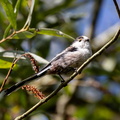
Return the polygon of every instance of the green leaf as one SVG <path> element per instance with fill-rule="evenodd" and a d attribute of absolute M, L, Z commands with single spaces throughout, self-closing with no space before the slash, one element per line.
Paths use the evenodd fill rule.
<path fill-rule="evenodd" d="M 15 15 L 15 19 L 16 19 L 17 15 L 21 2 L 21 0 L 17 0 L 14 10 Z M 12 26 L 11 23 L 10 23 L 6 29 L 4 33 L 3 38 L 7 37 L 9 33 Z"/>
<path fill-rule="evenodd" d="M 15 18 L 15 20 L 20 6 L 21 4 L 21 0 L 17 0 L 14 10 Z M 7 35 L 8 36 L 10 30 L 12 25 L 11 26 L 11 22 L 6 29 L 4 33 L 3 37 L 4 39 Z"/>
<path fill-rule="evenodd" d="M 43 28 L 37 29 L 32 28 L 28 30 L 31 32 L 33 32 L 38 34 L 42 34 L 54 36 L 61 37 L 70 38 L 68 39 L 76 40 L 71 36 L 66 34 L 61 31 L 54 29 L 47 28 Z"/>
<path fill-rule="evenodd" d="M 11 39 L 22 39 L 31 38 L 37 34 L 42 34 L 54 36 L 61 37 L 70 38 L 68 39 L 76 40 L 74 38 L 60 31 L 55 29 L 46 28 L 34 29 L 36 28 L 32 28 L 27 31 L 21 32 L 14 35 Z"/>
<path fill-rule="evenodd" d="M 35 57 L 34 58 L 38 63 L 43 64 L 48 64 L 49 63 L 46 59 L 42 58 L 42 57 L 30 52 L 25 52 L 28 53 L 31 55 L 33 56 L 31 57 Z"/>
<path fill-rule="evenodd" d="M 11 67 L 12 63 L 7 61 L 3 60 L 0 59 L 0 69 L 6 69 Z"/>
<path fill-rule="evenodd" d="M 68 39 L 76 40 L 74 38 L 60 31 L 55 29 L 43 28 L 38 29 L 32 28 L 27 31 L 24 31 L 16 34 L 10 39 L 22 39 L 31 38 L 35 36 L 37 34 L 42 34 L 54 36 L 61 37 L 70 38 Z"/>
<path fill-rule="evenodd" d="M 21 2 L 21 0 L 17 0 L 14 10 L 15 15 L 17 16 L 18 12 Z"/>
<path fill-rule="evenodd" d="M 9 0 L 1 0 L 1 4 L 5 11 L 9 21 L 10 21 L 10 22 L 14 29 L 16 29 L 16 19 L 15 15 L 12 4 L 11 3 Z"/>
<path fill-rule="evenodd" d="M 31 3 L 31 5 L 28 17 L 25 24 L 23 28 L 26 29 L 24 28 L 29 27 L 31 22 L 33 10 L 35 4 L 35 0 L 32 0 Z"/>
<path fill-rule="evenodd" d="M 31 32 L 25 31 L 23 32 L 21 32 L 14 35 L 11 39 L 20 39 L 33 38 L 31 37 L 35 36 L 35 34 Z"/>
<path fill-rule="evenodd" d="M 18 51 L 2 51 L 4 52 L 0 52 L 0 58 L 4 60 L 6 60 L 6 59 L 11 62 L 14 60 L 12 59 L 16 57 L 17 58 L 18 58 L 22 55 L 26 53 L 27 53 L 34 57 L 35 60 L 40 64 L 48 64 L 49 62 L 45 59 L 35 54 L 30 52 Z M 22 60 L 26 59 L 26 57 L 22 56 L 21 59 Z M 23 64 L 23 61 L 22 62 Z"/>
<path fill-rule="evenodd" d="M 10 23 L 5 30 L 3 37 L 4 38 L 6 38 L 8 35 L 12 26 L 11 27 L 11 23 Z"/>

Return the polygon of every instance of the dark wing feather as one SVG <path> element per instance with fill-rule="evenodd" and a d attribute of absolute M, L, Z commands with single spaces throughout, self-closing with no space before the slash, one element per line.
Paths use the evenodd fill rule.
<path fill-rule="evenodd" d="M 60 53 L 55 56 L 44 68 L 39 71 L 41 71 L 45 69 L 49 66 L 50 66 L 52 62 L 57 60 L 61 58 L 59 57 L 63 57 L 66 53 L 71 52 L 77 51 L 77 48 L 76 48 L 72 46 L 71 46 L 67 48 Z"/>
<path fill-rule="evenodd" d="M 72 52 L 77 51 L 77 48 L 71 46 L 67 48 L 57 55 L 51 60 L 49 64 L 53 61 L 55 61 L 59 59 L 60 57 L 65 56 L 63 55 L 69 52 Z"/>

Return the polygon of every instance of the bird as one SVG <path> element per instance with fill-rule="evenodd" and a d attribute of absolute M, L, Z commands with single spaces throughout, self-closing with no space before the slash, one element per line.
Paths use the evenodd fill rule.
<path fill-rule="evenodd" d="M 67 74 L 75 72 L 75 70 L 79 67 L 92 55 L 92 51 L 91 47 L 90 40 L 87 36 L 80 36 L 76 38 L 71 45 L 64 50 L 60 53 L 55 56 L 50 62 L 37 73 L 19 82 L 15 84 L 9 88 L 2 91 L 1 94 L 4 96 L 6 96 L 10 94 L 14 91 L 15 91 L 24 85 L 36 79 L 44 76 L 45 75 L 57 74 L 61 77 L 61 81 L 64 82 L 64 80 L 62 76 L 60 75 L 64 74 L 68 75 Z"/>

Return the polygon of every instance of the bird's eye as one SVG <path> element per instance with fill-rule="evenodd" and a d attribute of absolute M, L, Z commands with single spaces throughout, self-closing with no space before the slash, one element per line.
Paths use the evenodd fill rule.
<path fill-rule="evenodd" d="M 83 39 L 83 38 L 84 37 L 80 36 L 77 38 L 80 43 Z"/>
<path fill-rule="evenodd" d="M 81 40 L 83 39 L 79 39 L 79 42 L 83 41 Z"/>

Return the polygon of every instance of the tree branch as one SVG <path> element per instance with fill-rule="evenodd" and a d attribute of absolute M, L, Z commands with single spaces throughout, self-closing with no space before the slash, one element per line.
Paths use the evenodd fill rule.
<path fill-rule="evenodd" d="M 0 40 L 0 44 L 1 43 L 7 40 L 12 39 L 13 36 L 17 34 L 28 30 L 26 29 L 22 29 L 18 31 L 12 31 L 14 32 L 7 37 Z"/>
<path fill-rule="evenodd" d="M 89 36 L 87 36 L 91 39 L 93 39 L 95 36 L 95 32 L 98 19 L 101 8 L 103 1 L 104 0 L 96 0 L 94 3 L 93 9 L 93 13 L 92 20 L 91 24 L 89 28 L 89 34 L 88 32 Z"/>
<path fill-rule="evenodd" d="M 118 4 L 116 0 L 113 0 L 114 4 L 115 4 L 116 10 L 118 14 L 118 15 L 120 19 L 120 10 Z"/>
<path fill-rule="evenodd" d="M 107 48 L 117 40 L 120 34 L 120 29 L 119 29 L 113 38 L 108 42 L 99 50 L 94 54 L 86 61 L 80 66 L 76 72 L 71 75 L 71 77 L 64 82 L 60 84 L 56 90 L 55 90 L 48 96 L 44 99 L 41 100 L 35 105 L 23 114 L 15 118 L 15 120 L 20 120 L 24 118 L 34 111 L 35 110 L 40 106 L 49 100 L 54 96 L 64 87 L 72 80 L 73 80 L 75 76 L 76 76 L 80 73 L 81 73 L 84 68 L 94 59 L 98 56 Z"/>
<path fill-rule="evenodd" d="M 7 81 L 10 75 L 15 64 L 14 61 L 15 63 L 16 58 L 14 58 L 11 66 L 4 80 L 3 80 L 2 84 L 0 88 L 0 93 L 3 89 L 3 88 Z"/>

